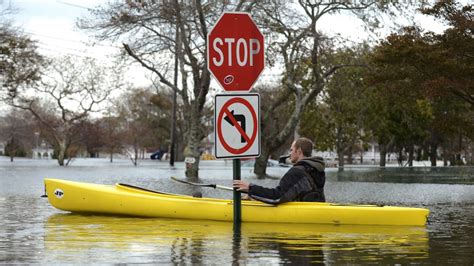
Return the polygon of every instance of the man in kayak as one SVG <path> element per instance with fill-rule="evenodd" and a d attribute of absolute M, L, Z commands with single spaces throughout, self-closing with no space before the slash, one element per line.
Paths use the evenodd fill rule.
<path fill-rule="evenodd" d="M 267 188 L 240 180 L 234 180 L 233 187 L 238 191 L 247 193 L 250 198 L 268 203 L 277 204 L 285 202 L 296 201 L 325 202 L 324 188 L 325 180 L 325 166 L 324 159 L 320 157 L 311 157 L 313 148 L 313 143 L 308 138 L 299 138 L 292 143 L 290 151 L 290 161 L 295 164 L 281 179 L 279 185 L 275 188 Z"/>

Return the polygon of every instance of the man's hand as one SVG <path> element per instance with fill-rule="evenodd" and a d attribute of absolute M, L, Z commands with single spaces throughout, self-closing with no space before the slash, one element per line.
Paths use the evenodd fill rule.
<path fill-rule="evenodd" d="M 249 188 L 249 184 L 250 183 L 239 180 L 234 180 L 233 183 L 233 187 L 239 191 L 244 192 L 248 192 Z"/>

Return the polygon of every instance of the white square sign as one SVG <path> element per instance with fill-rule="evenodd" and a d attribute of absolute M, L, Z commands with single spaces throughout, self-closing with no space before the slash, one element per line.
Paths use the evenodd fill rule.
<path fill-rule="evenodd" d="M 214 122 L 215 144 L 215 154 L 216 158 L 243 158 L 256 157 L 260 156 L 260 118 L 259 114 L 260 100 L 259 94 L 219 94 L 215 96 L 215 113 Z"/>

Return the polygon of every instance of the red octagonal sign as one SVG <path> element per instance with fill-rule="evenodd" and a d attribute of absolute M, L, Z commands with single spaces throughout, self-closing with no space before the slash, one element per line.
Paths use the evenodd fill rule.
<path fill-rule="evenodd" d="M 220 17 L 207 37 L 207 55 L 208 69 L 225 91 L 250 91 L 253 85 L 256 81 L 264 68 L 264 37 L 248 13 L 226 12 Z"/>

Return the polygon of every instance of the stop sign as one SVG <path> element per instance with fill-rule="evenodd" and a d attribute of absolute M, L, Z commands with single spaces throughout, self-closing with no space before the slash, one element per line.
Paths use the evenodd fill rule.
<path fill-rule="evenodd" d="M 225 91 L 250 91 L 253 85 L 256 81 L 264 68 L 264 37 L 248 13 L 226 12 L 221 16 L 207 36 L 207 55 L 208 69 Z"/>

